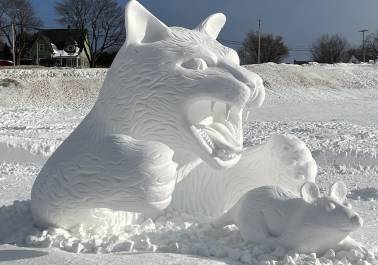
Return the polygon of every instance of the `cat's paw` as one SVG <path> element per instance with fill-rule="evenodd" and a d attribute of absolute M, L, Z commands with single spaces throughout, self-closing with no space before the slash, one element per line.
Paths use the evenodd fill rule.
<path fill-rule="evenodd" d="M 271 139 L 266 146 L 270 154 L 271 162 L 271 168 L 272 174 L 279 175 L 296 179 L 301 180 L 315 182 L 315 178 L 317 174 L 317 165 L 305 143 L 293 135 L 274 135 Z"/>

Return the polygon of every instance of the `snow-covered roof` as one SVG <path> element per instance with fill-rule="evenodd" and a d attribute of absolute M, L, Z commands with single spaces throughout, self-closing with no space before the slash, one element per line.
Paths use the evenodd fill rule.
<path fill-rule="evenodd" d="M 79 29 L 41 29 L 38 33 L 40 37 L 44 38 L 47 42 L 48 43 L 54 43 L 59 50 L 62 50 L 67 46 L 76 42 L 81 49 L 83 48 L 84 44 L 84 38 L 83 31 Z"/>
<path fill-rule="evenodd" d="M 64 50 L 59 50 L 56 46 L 55 44 L 51 43 L 51 46 L 53 50 L 52 57 L 53 58 L 70 57 L 77 57 L 80 53 L 80 48 L 77 46 L 75 46 L 75 51 L 71 53 Z"/>

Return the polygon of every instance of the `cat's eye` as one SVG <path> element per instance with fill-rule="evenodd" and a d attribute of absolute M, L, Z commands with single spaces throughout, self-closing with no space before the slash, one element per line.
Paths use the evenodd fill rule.
<path fill-rule="evenodd" d="M 204 70 L 208 67 L 206 62 L 203 59 L 199 58 L 194 58 L 187 61 L 182 64 L 182 67 L 189 69 L 196 70 Z"/>
<path fill-rule="evenodd" d="M 330 212 L 336 208 L 336 205 L 334 203 L 330 202 L 328 203 L 327 203 L 325 207 L 327 212 Z"/>

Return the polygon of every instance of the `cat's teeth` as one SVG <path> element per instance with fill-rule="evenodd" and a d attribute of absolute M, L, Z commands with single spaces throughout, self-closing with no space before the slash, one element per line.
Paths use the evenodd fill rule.
<path fill-rule="evenodd" d="M 242 121 L 243 123 L 246 122 L 249 117 L 249 111 L 248 110 L 244 112 L 242 118 L 243 116 Z"/>
<path fill-rule="evenodd" d="M 231 105 L 230 104 L 226 104 L 226 120 L 228 120 L 231 112 Z"/>
<path fill-rule="evenodd" d="M 198 130 L 200 131 L 198 131 L 203 140 L 205 140 L 205 142 L 211 147 L 209 148 L 215 149 L 215 145 L 214 143 L 209 136 L 204 130 L 200 129 Z"/>
<path fill-rule="evenodd" d="M 216 151 L 216 156 L 217 156 L 223 160 L 224 160 L 224 161 L 233 159 L 238 156 L 234 153 L 230 153 L 227 151 L 223 149 L 219 150 Z"/>
<path fill-rule="evenodd" d="M 215 105 L 215 101 L 211 101 L 211 112 L 215 111 L 214 110 Z"/>

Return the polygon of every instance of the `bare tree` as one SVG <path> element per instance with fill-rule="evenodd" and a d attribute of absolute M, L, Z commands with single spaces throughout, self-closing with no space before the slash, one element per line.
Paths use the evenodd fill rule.
<path fill-rule="evenodd" d="M 261 34 L 261 51 L 260 60 L 262 63 L 267 62 L 281 62 L 288 54 L 289 50 L 283 41 L 282 36 L 274 36 L 270 34 Z M 251 31 L 247 33 L 247 34 L 245 39 L 243 43 L 243 47 L 239 51 L 240 56 L 242 59 L 242 64 L 249 64 L 258 62 L 258 35 L 255 31 Z"/>
<path fill-rule="evenodd" d="M 331 36 L 326 33 L 316 40 L 312 45 L 311 51 L 314 61 L 321 63 L 329 63 L 331 64 L 346 61 L 347 59 L 349 45 L 347 40 L 339 34 L 335 34 Z"/>
<path fill-rule="evenodd" d="M 40 20 L 35 14 L 35 12 L 31 4 L 28 0 L 0 0 L 0 29 L 10 47 L 12 46 L 12 29 L 11 25 L 14 24 L 15 34 L 15 49 L 16 63 L 19 64 L 22 56 L 30 45 L 32 41 L 32 37 L 31 33 L 36 29 L 34 28 L 41 26 L 42 24 Z"/>
<path fill-rule="evenodd" d="M 378 29 L 376 32 L 372 33 L 371 33 L 367 36 L 365 41 L 366 51 L 366 58 L 369 60 L 374 60 L 378 59 Z"/>
<path fill-rule="evenodd" d="M 89 61 L 91 67 L 95 67 L 98 59 L 105 50 L 119 46 L 125 37 L 124 22 L 124 16 L 122 7 L 114 0 L 62 0 L 55 5 L 55 9 L 58 15 L 59 15 L 58 22 L 63 25 L 70 25 L 82 31 L 82 35 L 85 42 L 84 47 L 84 51 Z"/>

